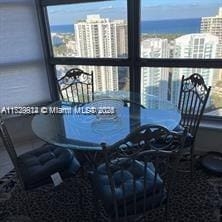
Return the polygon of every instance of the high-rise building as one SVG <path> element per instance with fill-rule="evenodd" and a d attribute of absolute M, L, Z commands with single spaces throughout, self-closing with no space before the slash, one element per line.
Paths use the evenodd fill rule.
<path fill-rule="evenodd" d="M 127 37 L 128 33 L 127 32 L 127 23 L 125 21 L 121 20 L 115 20 L 114 22 L 116 23 L 117 35 L 117 49 L 118 57 L 126 57 L 128 52 L 128 44 Z"/>
<path fill-rule="evenodd" d="M 218 37 L 211 34 L 205 33 L 194 33 L 196 34 L 192 34 L 184 35 L 180 37 L 175 39 L 175 55 L 173 55 L 177 58 L 185 58 L 183 59 L 189 58 L 204 59 L 202 58 L 211 59 L 216 58 L 217 53 L 218 41 L 219 43 Z M 198 73 L 202 75 L 207 85 L 212 86 L 213 80 L 214 70 L 212 69 L 194 68 L 174 68 L 171 85 L 171 99 L 174 104 L 178 104 L 178 100 L 180 87 L 180 82 L 183 75 L 186 77 L 194 73 Z M 208 106 L 210 103 L 209 101 Z"/>
<path fill-rule="evenodd" d="M 168 85 L 169 69 L 167 68 L 144 67 L 142 70 L 141 81 L 141 100 L 144 105 L 153 108 L 162 105 L 158 103 L 160 102 L 161 104 L 161 100 L 167 100 L 168 98 Z M 167 39 L 153 38 L 150 38 L 143 40 L 141 44 L 141 56 L 144 58 L 169 58 L 169 48 L 168 41 Z M 156 96 L 159 100 L 150 100 L 149 98 L 149 104 L 148 101 L 148 95 Z"/>
<path fill-rule="evenodd" d="M 177 58 L 190 58 L 197 59 L 195 58 L 202 59 L 209 59 L 216 58 L 217 51 L 218 47 L 218 41 L 219 43 L 218 37 L 208 33 L 201 33 L 203 34 L 197 33 L 193 33 L 195 34 L 187 34 L 175 39 L 175 44 L 174 57 Z"/>
<path fill-rule="evenodd" d="M 101 18 L 100 15 L 88 15 L 86 20 L 80 21 L 74 25 L 77 49 L 77 53 L 79 57 L 92 58 L 97 58 L 101 57 L 106 58 L 114 58 L 118 57 L 118 55 L 126 53 L 125 43 L 126 39 L 124 28 L 127 24 L 122 20 L 112 20 L 105 18 Z M 81 66 L 86 71 L 92 71 L 96 74 L 94 75 L 95 91 L 105 91 L 110 90 L 114 91 L 118 90 L 118 71 L 117 67 L 109 67 Z M 122 38 L 120 42 L 118 42 L 118 38 Z"/>
<path fill-rule="evenodd" d="M 219 39 L 217 54 L 217 58 L 222 58 L 222 7 L 220 8 L 219 9 L 218 13 L 216 16 L 208 17 L 202 17 L 201 22 L 201 33 L 210 33 L 218 37 Z M 222 80 L 222 71 L 221 69 L 215 71 L 214 82 L 215 84 L 218 80 Z"/>
<path fill-rule="evenodd" d="M 217 58 L 222 58 L 222 7 L 220 8 L 219 9 L 218 14 L 216 16 L 208 17 L 202 17 L 201 22 L 201 33 L 210 33 L 218 37 L 219 41 L 217 52 Z"/>

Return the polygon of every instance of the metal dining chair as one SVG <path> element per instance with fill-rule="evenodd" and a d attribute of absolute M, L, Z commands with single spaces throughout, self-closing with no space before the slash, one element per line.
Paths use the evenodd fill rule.
<path fill-rule="evenodd" d="M 95 200 L 100 199 L 111 221 L 138 221 L 143 218 L 149 210 L 163 206 L 165 206 L 165 218 L 167 219 L 169 211 L 169 201 L 171 197 L 172 189 L 175 188 L 175 173 L 179 158 L 179 151 L 183 145 L 184 141 L 184 135 L 171 132 L 161 126 L 149 125 L 144 125 L 123 139 L 113 145 L 109 146 L 102 144 L 103 152 L 105 163 L 99 164 L 90 176 L 95 192 Z M 94 206 L 99 210 L 97 201 Z"/>
<path fill-rule="evenodd" d="M 66 101 L 82 104 L 87 103 L 94 100 L 94 87 L 93 72 L 89 73 L 87 73 L 82 70 L 78 68 L 73 68 L 69 70 L 68 70 L 65 75 L 58 79 L 57 83 L 60 96 L 62 100 L 68 100 Z"/>
<path fill-rule="evenodd" d="M 68 70 L 64 76 L 57 80 L 57 87 L 59 92 L 60 98 L 61 99 L 65 101 L 72 102 L 78 105 L 82 105 L 93 101 L 94 99 L 94 79 L 93 72 L 89 73 L 85 72 L 82 70 L 78 68 L 73 68 L 69 70 Z M 81 163 L 81 165 L 85 165 L 89 158 L 92 154 L 91 153 L 83 155 L 81 152 L 76 151 L 76 154 L 78 158 Z"/>
<path fill-rule="evenodd" d="M 182 76 L 181 86 L 180 91 L 178 107 L 181 113 L 181 118 L 180 125 L 174 130 L 178 132 L 184 130 L 185 127 L 188 133 L 185 143 L 185 147 L 189 148 L 189 152 L 191 160 L 191 172 L 193 175 L 194 161 L 194 145 L 196 137 L 200 122 L 204 112 L 209 96 L 211 90 L 211 86 L 207 87 L 203 78 L 199 73 L 195 73 L 187 78 L 184 76 Z"/>
<path fill-rule="evenodd" d="M 7 129 L 5 125 L 3 120 L 0 119 L 0 136 L 12 162 L 15 168 L 16 174 L 18 179 L 24 190 L 28 190 L 39 187 L 39 186 L 53 182 L 51 176 L 55 174 L 55 173 L 59 173 L 62 178 L 63 179 L 74 176 L 80 168 L 80 165 L 73 152 L 67 149 L 64 149 L 60 147 L 48 144 L 46 144 L 38 148 L 18 156 L 16 152 L 13 144 Z"/>

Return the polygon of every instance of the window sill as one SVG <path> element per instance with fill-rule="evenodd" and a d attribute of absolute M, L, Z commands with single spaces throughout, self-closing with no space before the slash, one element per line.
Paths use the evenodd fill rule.
<path fill-rule="evenodd" d="M 202 120 L 200 124 L 200 129 L 203 129 L 216 130 L 222 131 L 222 120 Z"/>

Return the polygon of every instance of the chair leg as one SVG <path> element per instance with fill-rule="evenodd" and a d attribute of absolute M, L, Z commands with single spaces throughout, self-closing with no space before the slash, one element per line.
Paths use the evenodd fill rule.
<path fill-rule="evenodd" d="M 182 173 L 188 173 L 193 174 L 194 168 L 194 160 L 193 147 L 191 147 L 188 149 L 190 150 L 183 153 L 181 153 L 180 158 L 178 162 L 178 165 L 177 172 Z M 185 161 L 190 161 L 188 165 L 188 169 L 181 169 L 180 166 L 183 162 L 187 162 Z"/>

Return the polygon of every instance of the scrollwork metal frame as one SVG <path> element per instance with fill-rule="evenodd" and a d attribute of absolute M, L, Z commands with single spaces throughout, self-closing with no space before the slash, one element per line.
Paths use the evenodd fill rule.
<path fill-rule="evenodd" d="M 69 70 L 68 70 L 65 75 L 60 78 L 57 82 L 60 95 L 63 100 L 66 99 L 69 101 L 73 102 L 82 103 L 87 103 L 94 100 L 94 85 L 93 72 L 89 73 L 87 73 L 82 70 L 78 68 L 73 68 Z"/>
<path fill-rule="evenodd" d="M 181 113 L 181 117 L 180 125 L 189 133 L 188 137 L 187 137 L 189 141 L 187 143 L 186 148 L 190 150 L 189 151 L 191 163 L 190 169 L 191 175 L 192 177 L 194 170 L 194 145 L 197 132 L 199 127 L 200 121 L 203 115 L 211 89 L 211 86 L 207 87 L 203 78 L 200 74 L 196 73 L 193 74 L 187 78 L 184 77 L 186 76 L 182 76 L 181 87 L 180 91 L 178 107 Z"/>
<path fill-rule="evenodd" d="M 189 133 L 191 133 L 194 138 L 195 138 L 197 131 L 199 127 L 200 121 L 203 115 L 204 110 L 206 106 L 208 98 L 210 93 L 211 87 L 207 87 L 203 78 L 200 74 L 196 73 L 195 73 L 188 77 L 189 78 L 182 77 L 181 87 L 180 91 L 178 107 L 181 112 L 182 118 L 180 124 L 184 127 L 186 127 Z"/>
<path fill-rule="evenodd" d="M 123 139 L 111 146 L 107 146 L 105 143 L 101 144 L 105 160 L 106 170 L 108 175 L 113 202 L 113 206 L 115 214 L 114 216 L 116 221 L 128 221 L 127 218 L 132 216 L 137 219 L 144 216 L 147 210 L 147 195 L 146 190 L 147 184 L 146 180 L 147 174 L 147 166 L 152 164 L 154 168 L 154 182 L 151 196 L 152 202 L 157 194 L 157 177 L 160 176 L 163 181 L 163 186 L 166 192 L 166 202 L 161 202 L 161 205 L 165 203 L 166 216 L 168 212 L 168 201 L 170 198 L 171 189 L 175 186 L 173 186 L 176 169 L 178 163 L 180 150 L 183 148 L 185 139 L 185 134 L 180 134 L 168 131 L 167 129 L 161 126 L 148 124 L 138 128 Z M 128 165 L 134 164 L 139 161 L 144 168 L 143 172 L 144 182 L 143 187 L 144 185 L 143 197 L 136 196 L 139 195 L 136 190 L 136 179 L 133 175 L 133 198 L 130 203 L 128 198 L 125 194 L 126 191 L 124 179 L 124 173 Z M 120 201 L 116 196 L 115 189 L 118 188 L 122 188 L 123 192 L 123 200 Z M 113 176 L 119 170 L 121 185 L 116 186 Z M 141 212 L 138 212 L 138 206 L 140 203 Z M 151 204 L 151 208 L 155 208 L 156 206 Z M 158 146 L 161 141 L 162 147 Z M 128 207 L 130 207 L 130 212 L 128 208 Z M 169 170 L 172 171 L 170 174 Z"/>

